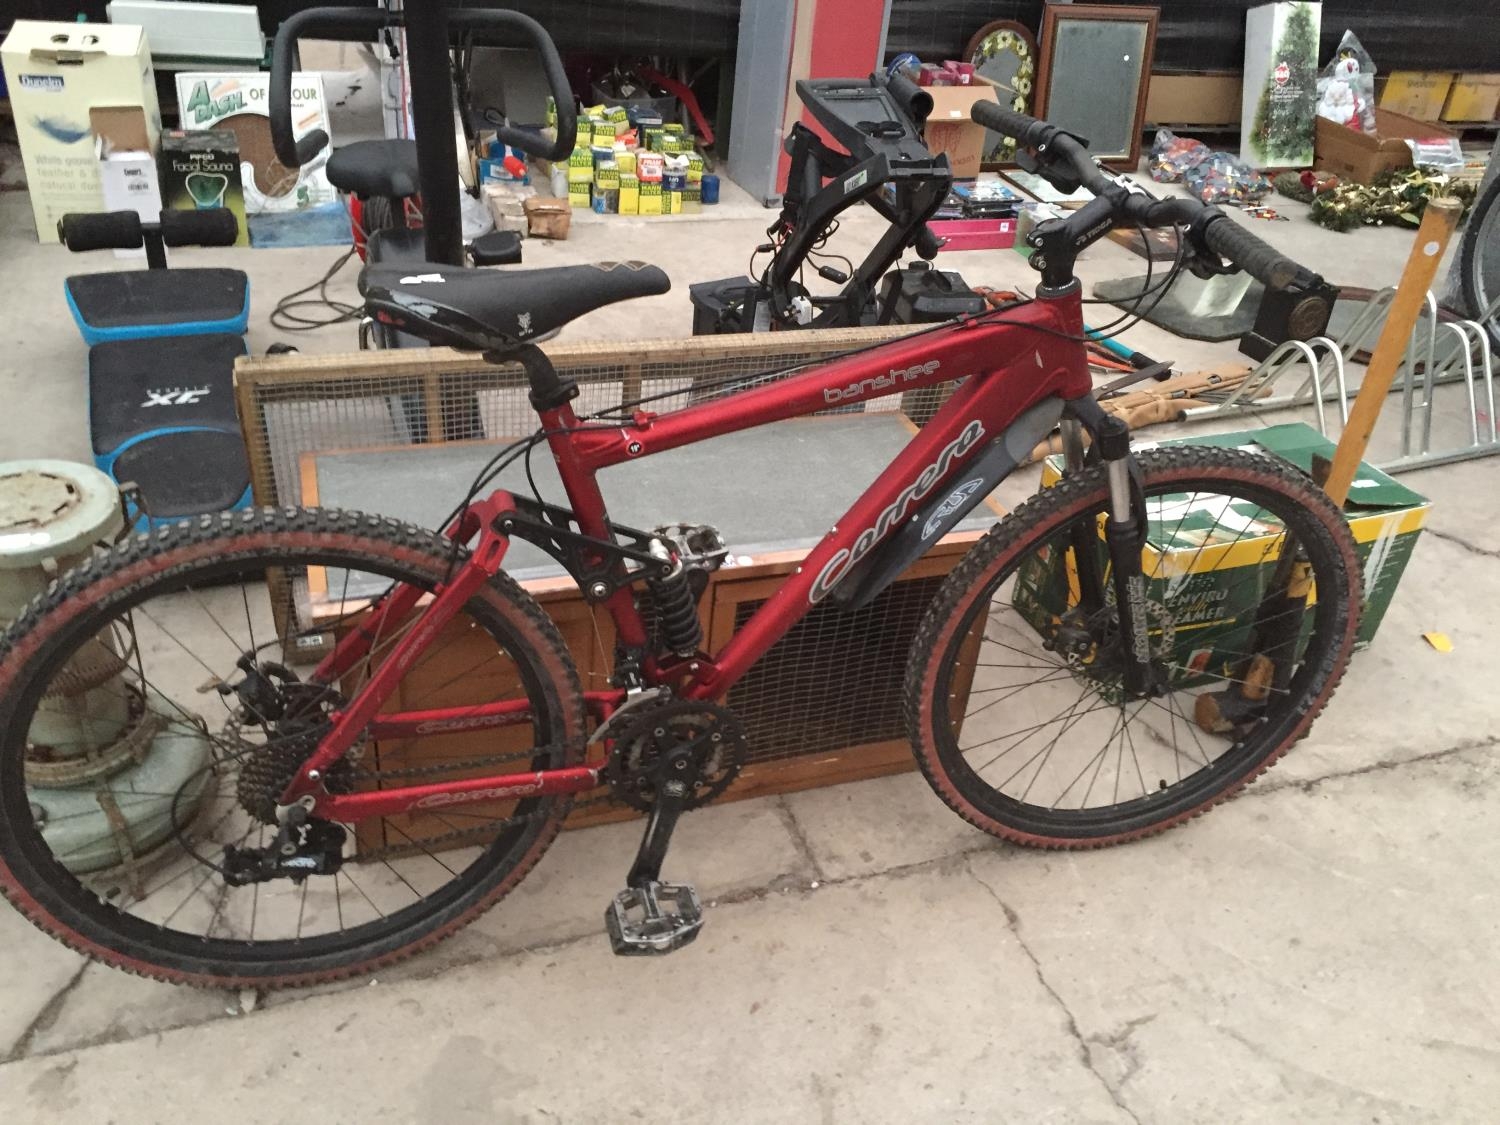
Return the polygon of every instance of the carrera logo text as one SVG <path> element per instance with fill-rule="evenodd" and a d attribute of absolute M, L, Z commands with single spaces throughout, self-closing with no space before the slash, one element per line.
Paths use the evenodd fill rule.
<path fill-rule="evenodd" d="M 851 548 L 842 548 L 833 555 L 816 578 L 809 595 L 809 601 L 815 604 L 828 595 L 843 577 L 877 545 L 907 514 L 912 505 L 929 494 L 954 463 L 976 447 L 984 436 L 985 431 L 980 421 L 970 421 L 961 433 L 939 453 L 936 461 L 924 469 L 916 481 L 906 487 L 878 517 L 875 524 L 861 533 Z"/>
<path fill-rule="evenodd" d="M 447 806 L 457 804 L 529 795 L 541 792 L 542 788 L 540 774 L 532 781 L 515 785 L 501 786 L 458 792 L 445 792 L 435 793 L 417 800 L 411 807 L 416 808 L 430 808 Z"/>
<path fill-rule="evenodd" d="M 887 375 L 876 375 L 844 388 L 825 388 L 823 394 L 826 403 L 837 403 L 861 398 L 874 393 L 887 391 L 937 371 L 941 361 L 932 360 L 903 369 L 891 369 Z"/>

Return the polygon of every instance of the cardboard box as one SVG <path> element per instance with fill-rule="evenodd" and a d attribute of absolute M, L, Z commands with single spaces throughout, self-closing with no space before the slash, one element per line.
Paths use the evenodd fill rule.
<path fill-rule="evenodd" d="M 993 87 L 981 85 L 965 87 L 933 87 L 928 90 L 935 104 L 926 124 L 925 137 L 928 148 L 934 153 L 946 153 L 952 174 L 956 179 L 971 179 L 979 174 L 986 129 L 970 120 L 970 109 L 978 101 L 998 102 Z"/>
<path fill-rule="evenodd" d="M 155 223 L 160 219 L 161 199 L 157 165 L 143 108 L 135 107 L 96 107 L 89 112 L 95 139 L 99 168 L 103 211 L 135 211 L 143 223 Z M 144 247 L 129 249 L 114 249 L 115 258 L 144 258 L 146 254 Z"/>
<path fill-rule="evenodd" d="M 16 20 L 0 48 L 0 54 L 25 171 L 39 242 L 57 242 L 56 222 L 67 212 L 97 212 L 102 206 L 100 167 L 90 113 L 98 107 L 129 107 L 143 112 L 150 149 L 160 133 L 160 114 L 149 47 L 143 31 L 136 26 Z"/>
<path fill-rule="evenodd" d="M 268 111 L 269 74 L 240 71 L 232 72 L 183 72 L 175 76 L 182 130 L 229 129 L 237 135 L 245 210 L 250 214 L 291 212 L 333 201 L 338 195 L 326 178 L 325 163 L 332 150 L 331 144 L 309 163 L 298 169 L 289 169 L 277 161 L 271 141 Z M 313 72 L 294 72 L 292 84 L 292 115 L 295 136 L 299 138 L 317 128 L 331 135 L 321 75 Z"/>
<path fill-rule="evenodd" d="M 195 131 L 169 130 L 162 134 L 159 160 L 162 206 L 168 209 L 197 210 L 226 207 L 236 216 L 239 232 L 235 245 L 248 246 L 249 238 L 238 139 L 233 131 L 224 129 Z"/>
<path fill-rule="evenodd" d="M 1182 669 L 1173 680 L 1178 687 L 1216 679 L 1241 659 L 1253 609 L 1261 600 L 1278 556 L 1281 525 L 1250 506 L 1245 512 L 1223 512 L 1208 498 L 1200 511 L 1191 506 L 1191 495 L 1153 500 L 1152 509 L 1163 518 L 1150 518 L 1143 562 L 1148 578 L 1147 601 L 1167 608 L 1174 624 L 1173 662 Z M 1431 502 L 1373 467 L 1361 464 L 1344 511 L 1355 541 L 1365 580 L 1365 600 L 1356 645 L 1367 646 L 1374 637 L 1413 552 Z M 1307 472 L 1315 454 L 1331 456 L 1335 444 L 1301 422 L 1245 432 L 1177 440 L 1163 445 L 1192 444 L 1239 447 L 1279 456 Z M 1065 609 L 1068 583 L 1060 568 L 1066 565 L 1064 551 L 1034 555 L 1021 566 L 1013 596 L 1017 610 L 1034 628 L 1041 629 Z M 1063 459 L 1055 454 L 1044 462 L 1042 485 L 1048 487 L 1060 480 Z M 1101 519 L 1100 555 L 1106 559 Z"/>
<path fill-rule="evenodd" d="M 1243 82 L 1239 75 L 1181 75 L 1153 74 L 1150 79 L 1145 112 L 1145 123 L 1161 126 L 1238 127 L 1241 118 Z"/>
<path fill-rule="evenodd" d="M 1491 122 L 1500 117 L 1500 74 L 1477 74 L 1463 73 L 1456 76 L 1441 115 L 1443 120 L 1458 122 Z"/>
<path fill-rule="evenodd" d="M 640 182 L 633 174 L 622 172 L 620 176 L 618 203 L 618 212 L 623 215 L 634 215 L 639 213 Z"/>
<path fill-rule="evenodd" d="M 1398 71 L 1390 72 L 1385 81 L 1377 102 L 1378 107 L 1421 120 L 1435 120 L 1441 115 L 1453 81 L 1453 73 L 1448 71 Z"/>
<path fill-rule="evenodd" d="M 1312 165 L 1314 157 L 1314 124 L 1317 96 L 1316 86 L 1321 3 L 1296 2 L 1267 4 L 1247 10 L 1240 125 L 1240 160 L 1256 168 L 1300 168 Z"/>
<path fill-rule="evenodd" d="M 663 213 L 664 209 L 662 185 L 659 181 L 651 181 L 641 180 L 639 189 L 638 210 L 639 215 L 658 215 Z"/>
<path fill-rule="evenodd" d="M 1405 139 L 1440 138 L 1457 136 L 1452 131 L 1433 122 L 1419 120 L 1376 106 L 1375 111 L 1377 133 L 1371 135 L 1319 116 L 1316 123 L 1316 167 L 1355 182 L 1370 183 L 1380 172 L 1412 166 L 1412 156 Z"/>

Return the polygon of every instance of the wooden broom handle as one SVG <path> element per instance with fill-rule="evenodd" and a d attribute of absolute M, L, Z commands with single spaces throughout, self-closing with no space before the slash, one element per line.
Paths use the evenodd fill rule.
<path fill-rule="evenodd" d="M 1336 505 L 1343 506 L 1396 373 L 1425 302 L 1440 260 L 1463 209 L 1456 199 L 1443 197 L 1429 202 L 1360 388 L 1334 454 L 1325 490 Z"/>

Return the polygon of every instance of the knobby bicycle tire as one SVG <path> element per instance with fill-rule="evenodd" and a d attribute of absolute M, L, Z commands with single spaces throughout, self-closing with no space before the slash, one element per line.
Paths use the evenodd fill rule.
<path fill-rule="evenodd" d="M 1067 552 L 1068 528 L 1083 519 L 1093 536 L 1109 499 L 1103 468 L 1089 469 L 1044 490 L 991 530 L 948 577 L 919 626 L 906 676 L 905 703 L 909 733 L 919 766 L 938 795 L 966 821 L 1009 842 L 1046 848 L 1084 848 L 1119 843 L 1158 833 L 1199 814 L 1249 783 L 1302 738 L 1339 683 L 1356 639 L 1360 604 L 1360 571 L 1353 538 L 1341 513 L 1306 476 L 1273 459 L 1233 449 L 1185 446 L 1139 453 L 1147 494 L 1166 502 L 1176 494 L 1234 497 L 1258 504 L 1295 534 L 1315 572 L 1317 595 L 1309 609 L 1316 620 L 1285 696 L 1273 696 L 1263 721 L 1211 762 L 1197 730 L 1185 727 L 1180 751 L 1176 734 L 1189 715 L 1168 696 L 1163 716 L 1111 692 L 1105 673 L 1059 663 L 1026 625 L 1006 637 L 1003 622 L 990 632 L 1000 609 L 1022 614 L 1015 584 L 1025 563 L 1054 548 Z M 1056 768 L 1057 782 L 1072 777 L 1071 767 L 1052 766 L 1052 755 L 1093 711 L 1098 727 L 1109 724 L 1105 748 L 1082 761 L 1090 790 L 1106 765 L 1105 753 L 1116 753 L 1115 795 L 1097 807 L 1070 807 L 1083 783 L 1076 777 L 1050 807 L 1026 799 L 1045 768 Z M 1154 742 L 1164 742 L 1162 728 L 1170 722 L 1179 781 L 1172 783 L 1126 760 L 1128 723 L 1145 712 Z M 1030 784 L 1019 799 L 972 762 L 996 748 L 996 758 L 1018 751 L 1001 769 L 1025 762 L 1007 781 Z M 1025 668 L 1019 678 L 1042 674 L 1018 687 L 963 687 L 961 676 L 1004 678 L 990 668 Z M 1090 690 L 1098 697 L 1055 713 L 1028 698 L 1043 690 L 1063 698 L 1077 685 L 1082 700 Z M 1120 778 L 1140 773 L 1140 798 L 1118 801 Z M 988 723 L 1020 721 L 1017 730 L 984 742 Z M 1157 641 L 1168 644 L 1171 609 L 1161 609 Z M 1004 660 L 980 660 L 991 641 Z M 949 714 L 949 699 L 964 699 L 964 714 Z M 1192 774 L 1181 776 L 1183 757 L 1194 757 Z M 1034 713 L 1010 721 L 1002 717 L 1030 707 Z M 1190 734 L 1204 761 L 1200 770 L 1188 739 Z M 1138 758 L 1135 736 L 1130 734 L 1129 759 Z M 1186 665 L 1172 665 L 1191 683 Z M 1010 594 L 997 593 L 1010 581 Z"/>
<path fill-rule="evenodd" d="M 298 560 L 325 565 L 366 565 L 372 573 L 429 587 L 445 579 L 453 559 L 453 544 L 434 534 L 390 519 L 334 510 L 287 508 L 207 516 L 133 537 L 75 567 L 38 598 L 0 641 L 0 892 L 35 924 L 80 952 L 122 969 L 162 980 L 215 987 L 302 986 L 372 971 L 428 948 L 472 920 L 518 884 L 552 843 L 571 802 L 567 797 L 531 798 L 517 805 L 526 813 L 496 835 L 455 879 L 369 927 L 341 929 L 325 937 L 305 939 L 290 943 L 207 938 L 184 935 L 116 910 L 89 890 L 50 853 L 28 807 L 25 768 L 28 732 L 40 698 L 80 645 L 114 614 L 144 603 L 152 590 Z M 518 674 L 546 714 L 533 720 L 546 728 L 544 765 L 559 767 L 580 761 L 585 732 L 581 684 L 567 648 L 550 617 L 503 573 L 472 597 L 464 612 L 517 655 Z"/>

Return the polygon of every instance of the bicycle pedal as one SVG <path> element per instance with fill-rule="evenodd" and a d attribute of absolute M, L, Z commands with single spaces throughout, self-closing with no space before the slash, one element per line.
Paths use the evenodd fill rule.
<path fill-rule="evenodd" d="M 703 925 L 702 907 L 695 890 L 689 885 L 666 884 L 652 881 L 635 888 L 627 888 L 616 895 L 604 916 L 614 954 L 622 956 L 665 955 L 693 941 Z"/>

